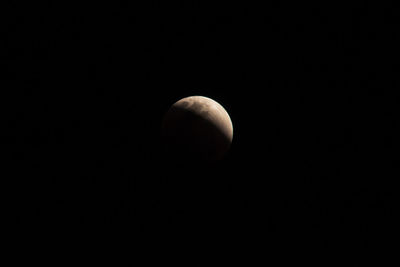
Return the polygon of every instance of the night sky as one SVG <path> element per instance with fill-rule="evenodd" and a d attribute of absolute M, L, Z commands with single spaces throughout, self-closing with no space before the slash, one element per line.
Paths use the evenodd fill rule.
<path fill-rule="evenodd" d="M 243 2 L 206 5 L 200 2 L 141 1 L 147 4 L 124 3 L 118 0 L 90 5 L 58 4 L 46 0 L 46 4 L 8 4 L 1 26 L 2 40 L 1 47 L 2 88 L 1 93 L 3 146 L 6 156 L 3 179 L 11 184 L 5 188 L 11 195 L 5 203 L 12 210 L 11 223 L 17 228 L 14 248 L 18 251 L 35 247 L 43 252 L 33 253 L 38 261 L 54 257 L 54 264 L 82 256 L 101 262 L 115 251 L 126 263 L 145 266 L 139 258 L 144 255 L 149 266 L 167 265 L 198 266 L 285 266 L 303 263 L 325 266 L 350 254 L 354 258 L 347 264 L 370 260 L 371 254 L 360 256 L 367 251 L 385 247 L 384 251 L 390 252 L 397 189 L 394 185 L 399 176 L 399 93 L 398 56 L 399 24 L 393 19 L 400 11 L 392 6 L 375 6 L 366 2 L 348 5 L 270 3 L 258 6 Z M 161 154 L 160 128 L 164 114 L 175 101 L 190 95 L 208 96 L 223 105 L 232 118 L 234 138 L 231 149 L 225 159 L 213 165 L 182 166 Z M 20 252 L 20 259 L 29 257 Z"/>

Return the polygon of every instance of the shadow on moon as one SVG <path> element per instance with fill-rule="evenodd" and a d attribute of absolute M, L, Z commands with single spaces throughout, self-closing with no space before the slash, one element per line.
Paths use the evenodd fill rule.
<path fill-rule="evenodd" d="M 173 105 L 168 112 L 164 120 L 162 130 L 163 158 L 174 166 L 184 165 L 187 166 L 207 166 L 212 165 L 216 161 L 222 159 L 229 149 L 231 144 L 231 139 L 225 133 L 221 126 L 217 125 L 205 116 L 209 111 L 202 111 L 199 107 L 200 113 L 196 113 L 183 107 Z"/>

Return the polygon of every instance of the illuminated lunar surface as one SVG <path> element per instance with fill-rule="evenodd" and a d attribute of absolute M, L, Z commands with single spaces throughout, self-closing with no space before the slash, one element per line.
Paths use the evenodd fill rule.
<path fill-rule="evenodd" d="M 162 127 L 163 137 L 167 155 L 178 160 L 185 160 L 215 161 L 223 158 L 229 149 L 233 138 L 233 126 L 229 115 L 225 109 L 217 102 L 209 98 L 202 96 L 191 96 L 182 99 L 173 104 L 168 111 L 165 116 Z"/>

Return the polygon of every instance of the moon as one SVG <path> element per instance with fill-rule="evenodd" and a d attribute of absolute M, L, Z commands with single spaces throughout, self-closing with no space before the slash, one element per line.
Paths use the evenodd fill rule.
<path fill-rule="evenodd" d="M 229 115 L 225 109 L 217 102 L 210 98 L 202 96 L 190 96 L 179 100 L 171 106 L 165 115 L 162 125 L 162 134 L 166 152 L 168 156 L 175 160 L 188 161 L 201 161 L 214 162 L 223 158 L 230 148 L 233 137 L 233 126 Z"/>

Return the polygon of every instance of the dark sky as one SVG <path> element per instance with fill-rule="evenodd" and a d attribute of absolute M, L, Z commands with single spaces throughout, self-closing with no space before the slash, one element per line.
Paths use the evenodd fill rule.
<path fill-rule="evenodd" d="M 377 6 L 368 3 L 349 5 L 271 3 L 261 6 L 231 3 L 206 5 L 200 2 L 190 2 L 131 4 L 114 1 L 107 4 L 41 4 L 9 4 L 0 29 L 4 39 L 1 45 L 2 84 L 2 112 L 5 137 L 6 165 L 12 170 L 2 178 L 11 181 L 10 190 L 12 196 L 7 203 L 13 212 L 11 220 L 22 233 L 16 247 L 39 240 L 50 247 L 58 247 L 72 257 L 102 248 L 110 253 L 114 249 L 133 264 L 139 264 L 138 255 L 148 251 L 150 261 L 166 264 L 165 252 L 175 264 L 186 266 L 254 266 L 248 262 L 262 262 L 275 266 L 303 262 L 295 255 L 302 254 L 305 262 L 326 266 L 333 256 L 315 257 L 337 251 L 336 260 L 349 253 L 357 260 L 357 251 L 377 248 L 377 244 L 390 244 L 394 213 L 395 181 L 398 177 L 398 92 L 398 23 L 392 18 L 400 11 L 392 6 Z M 176 100 L 191 95 L 204 95 L 221 103 L 230 114 L 234 128 L 234 140 L 229 154 L 221 163 L 211 166 L 175 166 L 160 154 L 160 128 L 163 115 Z M 54 258 L 59 262 L 65 255 Z"/>

